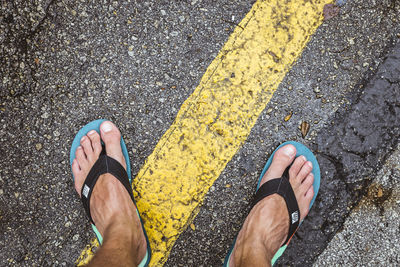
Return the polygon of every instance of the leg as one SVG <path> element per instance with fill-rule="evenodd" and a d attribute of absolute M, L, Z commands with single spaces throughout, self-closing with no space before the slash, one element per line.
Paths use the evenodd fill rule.
<path fill-rule="evenodd" d="M 103 237 L 103 244 L 89 265 L 131 266 L 139 264 L 145 255 L 146 251 L 146 240 L 142 230 L 140 221 L 136 213 L 136 208 L 126 190 L 120 182 L 110 174 L 103 174 L 99 178 L 93 190 L 90 205 L 91 214 L 97 228 Z M 81 145 L 76 152 L 76 158 L 72 165 L 72 169 L 75 179 L 75 188 L 80 195 L 82 186 L 87 175 L 99 156 L 102 149 L 101 145 L 100 136 L 96 131 L 92 131 L 81 139 Z M 110 122 L 103 122 L 100 128 L 101 138 L 105 144 L 107 155 L 118 161 L 126 168 L 125 160 L 120 147 L 120 133 L 116 126 Z"/>
<path fill-rule="evenodd" d="M 289 225 L 288 216 L 289 216 L 285 202 L 281 196 L 275 194 L 265 198 L 253 207 L 245 221 L 243 226 L 237 238 L 231 259 L 230 266 L 270 266 L 272 258 L 276 252 L 283 244 L 287 237 Z M 303 155 L 295 159 L 296 151 L 295 147 L 291 145 L 286 145 L 278 150 L 275 154 L 271 165 L 261 181 L 262 184 L 271 179 L 281 177 L 286 168 L 293 162 L 293 164 L 289 170 L 289 180 L 294 191 L 299 207 L 301 216 L 301 220 L 307 215 L 310 203 L 313 197 L 314 193 L 312 184 L 314 180 L 312 173 L 312 164 Z"/>

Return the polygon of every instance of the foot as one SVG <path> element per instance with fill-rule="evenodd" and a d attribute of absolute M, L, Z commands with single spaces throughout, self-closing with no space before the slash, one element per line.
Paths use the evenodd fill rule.
<path fill-rule="evenodd" d="M 132 246 L 133 255 L 137 255 L 134 260 L 138 265 L 145 255 L 147 246 L 141 224 L 136 212 L 136 208 L 124 186 L 112 175 L 107 173 L 100 176 L 93 190 L 90 203 L 90 207 L 91 215 L 96 226 L 103 238 L 103 245 L 110 239 L 117 238 L 122 242 L 126 242 L 126 246 Z M 76 151 L 76 157 L 72 164 L 72 169 L 75 180 L 75 188 L 79 195 L 84 182 L 90 170 L 99 157 L 102 149 L 101 140 L 105 143 L 107 155 L 115 159 L 126 169 L 125 159 L 122 152 L 120 144 L 121 134 L 117 127 L 109 121 L 104 121 L 100 127 L 100 131 L 101 137 L 94 129 L 81 139 L 80 144 Z"/>
<path fill-rule="evenodd" d="M 273 257 L 276 252 L 283 244 L 287 237 L 289 228 L 288 211 L 284 199 L 276 193 L 265 198 L 254 206 L 247 217 L 237 238 L 230 262 L 230 266 L 269 266 Z M 281 177 L 286 168 L 293 162 L 289 170 L 289 180 L 295 194 L 298 204 L 302 221 L 308 213 L 310 203 L 314 195 L 313 186 L 314 178 L 312 172 L 312 163 L 303 156 L 295 158 L 296 152 L 296 148 L 292 145 L 285 145 L 275 152 L 270 168 L 266 172 L 261 181 L 261 185 L 266 182 L 272 179 Z"/>

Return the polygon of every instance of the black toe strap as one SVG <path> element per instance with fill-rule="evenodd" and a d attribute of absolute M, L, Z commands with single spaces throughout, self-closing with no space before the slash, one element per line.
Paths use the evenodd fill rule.
<path fill-rule="evenodd" d="M 103 153 L 101 153 L 100 157 L 93 166 L 86 178 L 86 179 L 82 187 L 81 194 L 82 203 L 91 222 L 94 224 L 90 211 L 90 203 L 91 195 L 93 191 L 95 185 L 100 175 L 107 173 L 111 174 L 121 182 L 128 192 L 133 202 L 134 202 L 134 199 L 131 186 L 127 172 L 124 168 L 119 162 Z"/>
<path fill-rule="evenodd" d="M 283 197 L 286 203 L 289 214 L 289 229 L 287 238 L 284 243 L 286 245 L 296 231 L 298 227 L 300 219 L 300 212 L 296 198 L 293 190 L 290 184 L 288 176 L 288 167 L 282 176 L 283 177 L 270 180 L 263 184 L 257 191 L 253 203 L 253 207 L 260 201 L 264 198 L 268 196 L 276 193 Z"/>

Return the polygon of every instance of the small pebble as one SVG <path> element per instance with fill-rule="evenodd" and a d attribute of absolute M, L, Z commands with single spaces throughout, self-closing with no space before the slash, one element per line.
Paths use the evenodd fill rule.
<path fill-rule="evenodd" d="M 73 236 L 73 241 L 77 241 L 79 238 L 79 234 L 77 234 Z"/>
<path fill-rule="evenodd" d="M 41 143 L 37 143 L 35 146 L 37 151 L 40 151 L 42 148 L 43 147 Z"/>
<path fill-rule="evenodd" d="M 41 117 L 41 118 L 45 119 L 49 118 L 49 114 L 46 112 L 42 114 Z"/>

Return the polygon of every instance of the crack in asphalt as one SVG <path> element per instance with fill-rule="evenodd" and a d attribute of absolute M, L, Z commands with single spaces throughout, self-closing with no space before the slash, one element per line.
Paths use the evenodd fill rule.
<path fill-rule="evenodd" d="M 0 96 L 4 101 L 7 95 L 16 98 L 23 95 L 29 94 L 39 83 L 35 76 L 37 66 L 34 65 L 33 55 L 35 50 L 33 43 L 37 35 L 41 32 L 43 24 L 49 17 L 50 12 L 49 9 L 57 0 L 50 0 L 45 6 L 43 15 L 36 25 L 32 26 L 31 20 L 27 18 L 22 20 L 22 22 L 15 23 L 14 18 L 15 15 L 23 17 L 25 16 L 19 10 L 20 5 L 15 2 L 7 2 L 11 5 L 14 12 L 9 14 L 4 17 L 3 22 L 7 24 L 8 29 L 5 33 L 5 37 L 2 49 L 4 54 L 1 58 L 1 63 L 0 72 L 4 79 L 11 79 L 12 82 L 5 85 L 5 88 L 2 82 L 0 82 Z M 19 52 L 17 53 L 12 53 L 13 49 Z M 26 66 L 21 70 L 21 64 Z M 27 25 L 21 24 L 26 23 Z"/>

